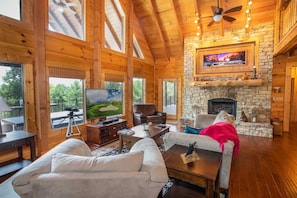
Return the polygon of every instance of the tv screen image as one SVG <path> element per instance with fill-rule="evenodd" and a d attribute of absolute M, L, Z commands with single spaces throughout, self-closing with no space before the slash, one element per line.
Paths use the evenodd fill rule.
<path fill-rule="evenodd" d="M 86 117 L 88 120 L 91 119 L 101 118 L 106 117 L 110 117 L 123 114 L 122 113 L 123 107 L 123 95 L 122 90 L 110 89 L 86 89 L 85 94 L 86 92 Z"/>

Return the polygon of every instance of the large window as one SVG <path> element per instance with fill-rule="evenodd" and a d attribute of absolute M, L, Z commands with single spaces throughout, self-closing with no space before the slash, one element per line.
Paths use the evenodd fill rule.
<path fill-rule="evenodd" d="M 0 0 L 0 15 L 3 15 L 17 20 L 21 20 L 21 0 Z"/>
<path fill-rule="evenodd" d="M 23 83 L 24 79 L 23 78 L 23 73 L 22 66 L 18 64 L 8 63 L 0 63 L 0 95 L 8 105 L 11 109 L 11 111 L 5 112 L 0 112 L 0 116 L 2 119 L 2 128 L 3 132 L 8 132 L 14 130 L 22 130 L 24 127 L 24 108 Z"/>
<path fill-rule="evenodd" d="M 49 0 L 48 3 L 48 16 L 49 20 L 48 25 L 49 30 L 83 40 L 85 39 L 85 0 Z"/>
<path fill-rule="evenodd" d="M 136 104 L 145 103 L 145 79 L 141 78 L 133 78 L 133 104 Z"/>
<path fill-rule="evenodd" d="M 105 47 L 108 48 L 121 52 L 125 52 L 125 30 L 126 32 L 125 25 L 125 14 L 123 10 L 119 0 L 105 0 Z"/>
<path fill-rule="evenodd" d="M 60 128 L 67 127 L 69 122 L 69 118 L 68 114 L 72 111 L 74 112 L 74 120 L 76 124 L 80 124 L 84 122 L 83 109 L 83 79 L 64 78 L 50 77 L 49 81 L 50 85 L 50 103 L 51 115 L 50 113 L 51 121 L 51 128 L 54 129 Z"/>

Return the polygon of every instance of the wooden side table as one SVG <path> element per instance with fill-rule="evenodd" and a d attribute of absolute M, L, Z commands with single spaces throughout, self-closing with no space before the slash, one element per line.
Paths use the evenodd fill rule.
<path fill-rule="evenodd" d="M 174 145 L 168 150 L 163 153 L 163 156 L 169 177 L 181 180 L 192 184 L 197 185 L 206 189 L 205 196 L 209 198 L 216 197 L 220 197 L 219 174 L 222 158 L 222 153 L 199 149 L 196 148 L 195 150 L 198 155 L 200 159 L 191 163 L 187 164 L 183 163 L 182 159 L 180 155 L 187 151 L 187 147 L 179 145 Z M 216 193 L 213 192 L 214 188 Z"/>
<path fill-rule="evenodd" d="M 0 138 L 0 152 L 9 149 L 16 148 L 18 152 L 18 157 L 15 159 L 10 160 L 2 163 L 0 163 L 0 177 L 1 177 L 14 172 L 21 169 L 29 164 L 36 159 L 35 143 L 34 139 L 35 135 L 31 133 L 25 131 L 19 130 L 21 131 L 14 131 L 6 133 L 5 132 L 6 136 Z M 24 146 L 25 145 L 29 145 L 30 147 L 30 161 L 23 158 L 23 153 L 22 146 Z"/>

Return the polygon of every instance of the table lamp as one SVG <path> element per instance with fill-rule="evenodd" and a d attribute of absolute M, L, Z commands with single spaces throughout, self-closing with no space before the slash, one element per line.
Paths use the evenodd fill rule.
<path fill-rule="evenodd" d="M 11 109 L 6 103 L 0 95 L 0 112 L 11 111 Z M 2 133 L 2 128 L 1 124 L 2 126 L 1 120 L 1 116 L 0 118 L 0 137 L 6 136 L 6 134 Z"/>

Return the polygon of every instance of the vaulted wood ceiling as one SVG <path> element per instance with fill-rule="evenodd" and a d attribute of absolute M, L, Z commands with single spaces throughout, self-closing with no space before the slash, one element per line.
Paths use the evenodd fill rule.
<path fill-rule="evenodd" d="M 168 60 L 172 57 L 178 57 L 183 56 L 183 43 L 186 36 L 196 35 L 198 25 L 193 22 L 199 17 L 201 32 L 199 38 L 202 39 L 207 32 L 213 32 L 222 36 L 226 30 L 236 30 L 240 29 L 245 30 L 246 16 L 246 10 L 248 1 L 252 1 L 251 12 L 251 17 L 250 28 L 253 28 L 253 25 L 270 21 L 274 21 L 275 10 L 276 4 L 276 0 L 132 0 L 135 14 L 155 60 L 160 59 L 166 59 Z M 50 26 L 55 28 L 58 32 L 64 32 L 78 38 L 84 38 L 81 34 L 83 25 L 81 9 L 81 0 L 49 0 Z M 237 6 L 242 6 L 242 10 L 232 13 L 227 15 L 233 17 L 237 20 L 231 22 L 224 20 L 214 23 L 210 26 L 207 25 L 212 21 L 213 11 L 211 6 L 217 6 L 218 4 L 224 11 Z M 60 9 L 56 9 L 58 5 Z M 285 2 L 288 0 L 282 0 Z M 199 13 L 197 17 L 196 13 Z"/>
<path fill-rule="evenodd" d="M 204 33 L 211 32 L 216 32 L 217 34 L 224 35 L 224 31 L 235 29 L 245 29 L 246 17 L 247 0 L 219 0 L 219 5 L 225 11 L 231 8 L 242 5 L 242 10 L 240 11 L 228 14 L 228 15 L 237 19 L 233 23 L 223 20 L 214 23 L 210 26 L 207 25 L 212 21 L 213 12 L 210 6 L 217 6 L 217 0 L 133 0 L 134 11 L 143 30 L 146 39 L 151 48 L 151 50 L 155 59 L 170 59 L 170 57 L 183 56 L 183 40 L 185 36 L 197 35 L 197 26 L 194 22 L 197 18 L 196 12 L 199 13 L 202 38 Z M 253 0 L 251 8 L 251 19 L 250 26 L 252 29 L 253 25 L 274 20 L 276 0 Z"/>

